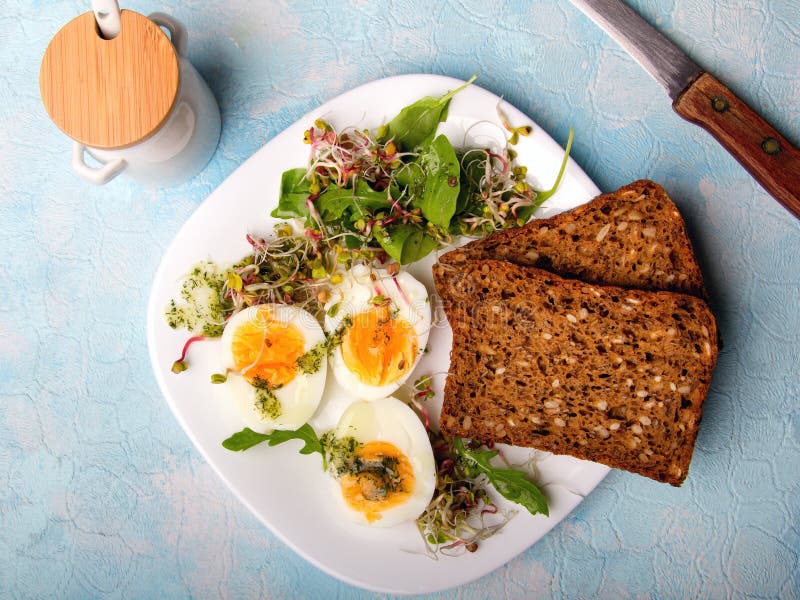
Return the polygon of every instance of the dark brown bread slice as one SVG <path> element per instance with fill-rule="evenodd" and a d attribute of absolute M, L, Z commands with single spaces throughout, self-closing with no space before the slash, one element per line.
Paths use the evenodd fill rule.
<path fill-rule="evenodd" d="M 465 260 L 458 268 L 437 263 L 433 268 L 435 282 L 454 334 L 440 427 L 447 435 L 526 446 L 607 464 L 678 486 L 686 477 L 706 396 L 717 355 L 717 331 L 714 317 L 703 299 L 688 295 L 625 289 L 565 279 L 539 269 L 490 260 Z"/>
<path fill-rule="evenodd" d="M 534 219 L 523 227 L 501 231 L 466 245 L 461 250 L 471 258 L 492 258 L 545 269 L 564 276 L 569 276 L 595 283 L 650 290 L 667 290 L 704 297 L 703 279 L 680 213 L 661 186 L 651 181 L 640 180 L 623 187 L 615 192 L 599 196 L 586 204 L 548 219 Z M 446 254 L 439 258 L 441 262 L 450 263 L 461 256 Z"/>

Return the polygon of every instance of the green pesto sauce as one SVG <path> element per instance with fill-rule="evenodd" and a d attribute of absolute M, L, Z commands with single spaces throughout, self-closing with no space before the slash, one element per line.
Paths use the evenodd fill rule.
<path fill-rule="evenodd" d="M 353 325 L 352 317 L 348 316 L 343 318 L 336 330 L 329 334 L 326 341 L 326 347 L 328 352 L 332 352 L 337 347 L 342 344 L 344 336 L 347 330 Z"/>
<path fill-rule="evenodd" d="M 262 416 L 275 420 L 282 415 L 282 405 L 280 401 L 271 390 L 265 389 L 266 390 L 259 389 L 256 393 L 256 408 Z"/>
<path fill-rule="evenodd" d="M 267 382 L 256 376 L 252 384 L 256 389 L 256 398 L 255 405 L 260 414 L 265 418 L 276 419 L 282 415 L 283 411 L 282 404 L 273 391 L 280 388 L 272 388 Z"/>
<path fill-rule="evenodd" d="M 326 346 L 325 342 L 314 345 L 310 350 L 299 357 L 296 361 L 299 368 L 303 373 L 309 375 L 317 373 L 320 369 L 322 364 L 322 360 L 326 352 Z"/>
<path fill-rule="evenodd" d="M 336 438 L 333 431 L 329 431 L 323 435 L 320 441 L 328 464 L 335 475 L 340 476 L 350 472 L 350 464 L 352 463 L 356 450 L 362 446 L 352 437 Z"/>
<path fill-rule="evenodd" d="M 204 261 L 194 266 L 181 283 L 180 300 L 173 299 L 169 302 L 165 310 L 164 315 L 168 325 L 174 329 L 182 328 L 194 333 L 198 333 L 208 337 L 217 337 L 221 335 L 224 328 L 225 301 L 222 300 L 222 292 L 227 271 L 220 269 L 215 263 Z"/>

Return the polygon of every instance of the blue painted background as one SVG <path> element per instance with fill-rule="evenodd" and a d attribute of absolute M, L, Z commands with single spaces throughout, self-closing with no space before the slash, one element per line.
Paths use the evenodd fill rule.
<path fill-rule="evenodd" d="M 563 144 L 570 124 L 577 130 L 573 156 L 605 191 L 644 176 L 662 183 L 684 212 L 704 268 L 725 343 L 708 400 L 689 479 L 679 490 L 629 474 L 614 471 L 572 516 L 519 558 L 478 582 L 440 596 L 510 598 L 557 595 L 569 597 L 800 597 L 800 292 L 800 224 L 778 205 L 703 131 L 676 118 L 660 88 L 567 1 L 487 2 L 483 0 L 416 1 L 178 2 L 131 1 L 123 6 L 145 13 L 161 9 L 183 20 L 190 30 L 189 55 L 218 96 L 223 116 L 222 142 L 210 166 L 192 182 L 167 191 L 145 192 L 121 179 L 103 188 L 90 188 L 69 171 L 69 143 L 46 117 L 38 93 L 38 67 L 47 43 L 65 22 L 88 9 L 88 2 L 3 1 L 0 5 L 0 406 L 0 597 L 271 597 L 349 598 L 369 595 L 328 577 L 293 554 L 239 504 L 202 461 L 166 407 L 151 373 L 144 335 L 146 298 L 160 256 L 179 227 L 204 198 L 249 155 L 312 107 L 366 81 L 398 73 L 431 72 L 466 78 L 480 72 L 479 84 L 522 108 Z M 800 139 L 800 3 L 796 0 L 640 0 L 631 3 L 781 129 L 797 145 Z"/>

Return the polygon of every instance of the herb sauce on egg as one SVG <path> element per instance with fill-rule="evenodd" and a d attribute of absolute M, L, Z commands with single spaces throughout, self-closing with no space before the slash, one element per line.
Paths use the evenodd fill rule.
<path fill-rule="evenodd" d="M 219 337 L 224 330 L 226 305 L 222 298 L 223 287 L 225 283 L 226 271 L 221 269 L 215 263 L 204 261 L 198 263 L 193 267 L 182 281 L 180 293 L 181 303 L 177 302 L 173 299 L 169 302 L 164 315 L 169 326 L 174 329 L 181 328 L 210 337 Z"/>

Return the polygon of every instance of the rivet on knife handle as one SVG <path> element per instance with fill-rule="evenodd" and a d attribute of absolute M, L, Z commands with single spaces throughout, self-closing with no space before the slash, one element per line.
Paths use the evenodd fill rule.
<path fill-rule="evenodd" d="M 682 118 L 699 125 L 711 133 L 769 193 L 796 217 L 800 220 L 800 152 L 768 123 L 726 87 L 710 74 L 704 72 L 683 92 L 674 101 L 673 108 Z"/>

